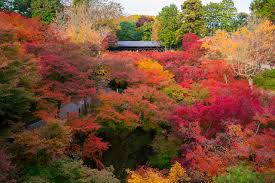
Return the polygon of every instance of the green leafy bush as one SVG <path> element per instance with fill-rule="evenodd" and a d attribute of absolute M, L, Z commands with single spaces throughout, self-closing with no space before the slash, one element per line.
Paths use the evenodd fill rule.
<path fill-rule="evenodd" d="M 264 177 L 260 174 L 256 172 L 255 172 L 249 167 L 242 165 L 238 166 L 235 166 L 228 169 L 228 173 L 225 175 L 221 175 L 217 177 L 214 179 L 216 183 L 264 183 Z"/>
<path fill-rule="evenodd" d="M 52 162 L 47 166 L 39 165 L 32 165 L 25 168 L 25 174 L 23 182 L 26 183 L 119 183 L 119 180 L 115 178 L 112 172 L 107 170 L 103 170 L 91 169 L 83 165 L 83 162 L 79 160 L 72 160 L 67 158 L 63 158 Z"/>
<path fill-rule="evenodd" d="M 275 69 L 270 70 L 266 71 L 259 75 L 255 77 L 254 81 L 257 86 L 260 87 L 265 88 L 263 89 L 268 89 L 275 90 Z"/>
<path fill-rule="evenodd" d="M 155 153 L 151 158 L 150 156 L 149 162 L 152 167 L 154 167 L 162 169 L 166 168 L 170 168 L 172 164 L 171 161 L 174 158 L 178 156 L 178 152 L 180 148 L 181 144 L 176 138 L 171 136 L 167 137 L 161 135 L 157 135 L 153 141 L 152 146 Z"/>
<path fill-rule="evenodd" d="M 200 85 L 194 84 L 193 84 L 191 89 L 187 89 L 177 84 L 172 84 L 168 86 L 164 88 L 163 87 L 163 92 L 167 95 L 174 100 L 179 103 L 192 104 L 197 100 L 202 100 L 210 96 L 208 92 L 207 89 L 202 88 Z"/>

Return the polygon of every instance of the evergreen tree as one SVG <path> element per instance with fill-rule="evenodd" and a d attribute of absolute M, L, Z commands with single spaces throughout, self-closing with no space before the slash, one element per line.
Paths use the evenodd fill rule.
<path fill-rule="evenodd" d="M 145 24 L 139 28 L 142 33 L 142 40 L 145 41 L 151 41 L 152 39 L 152 28 L 153 24 L 151 22 L 149 23 L 145 22 L 147 23 L 143 23 Z"/>
<path fill-rule="evenodd" d="M 133 22 L 129 22 L 125 21 L 120 23 L 120 28 L 117 32 L 118 39 L 121 41 L 138 41 L 142 40 L 142 34 L 139 32 L 138 31 L 135 23 Z"/>
<path fill-rule="evenodd" d="M 213 35 L 216 30 L 221 29 L 221 23 L 220 21 L 222 16 L 221 5 L 220 3 L 215 3 L 211 2 L 205 6 L 204 7 L 204 14 L 206 23 L 207 35 Z"/>
<path fill-rule="evenodd" d="M 234 28 L 235 18 L 237 15 L 237 10 L 234 4 L 233 0 L 222 0 L 221 5 L 222 16 L 223 15 L 221 18 L 221 26 L 222 30 L 225 30 L 229 32 L 234 31 Z"/>
<path fill-rule="evenodd" d="M 243 14 L 241 14 L 237 15 L 237 10 L 234 5 L 234 2 L 231 0 L 223 0 L 219 3 L 213 3 L 211 2 L 205 6 L 204 7 L 204 16 L 206 24 L 207 31 L 207 35 L 213 35 L 214 32 L 219 29 L 224 30 L 230 32 L 234 31 L 238 27 L 242 25 L 247 21 L 247 17 Z"/>
<path fill-rule="evenodd" d="M 247 25 L 248 21 L 248 19 L 249 15 L 247 13 L 241 12 L 237 14 L 235 21 L 235 29 L 236 29 L 243 26 Z"/>
<path fill-rule="evenodd" d="M 27 17 L 31 17 L 31 0 L 11 0 L 13 1 L 7 0 L 0 0 L 0 9 L 16 12 L 21 14 L 22 15 Z"/>
<path fill-rule="evenodd" d="M 160 24 L 158 31 L 158 37 L 161 42 L 162 45 L 170 48 L 178 45 L 177 34 L 178 33 L 176 33 L 179 27 L 178 21 L 177 16 L 178 18 L 178 10 L 176 6 L 177 5 L 172 4 L 172 5 L 164 7 L 160 13 L 159 14 L 157 18 Z"/>
<path fill-rule="evenodd" d="M 266 18 L 274 22 L 275 20 L 275 10 L 274 12 L 275 5 L 275 1 L 273 0 L 253 0 L 250 6 L 250 9 L 255 13 L 257 17 L 262 18 Z"/>
<path fill-rule="evenodd" d="M 30 17 L 31 17 L 31 0 L 14 0 L 13 3 L 13 11 L 15 11 L 23 15 L 23 16 Z"/>
<path fill-rule="evenodd" d="M 33 17 L 39 17 L 42 22 L 46 24 L 47 24 L 51 23 L 57 12 L 61 10 L 62 9 L 62 5 L 60 1 L 61 0 L 34 0 L 31 2 L 32 16 Z"/>
<path fill-rule="evenodd" d="M 183 4 L 181 8 L 182 8 L 182 12 L 179 16 L 181 21 L 181 26 L 178 32 L 178 38 L 181 38 L 186 33 L 193 33 L 200 36 L 204 36 L 205 34 L 206 29 L 205 28 L 205 23 L 203 7 L 201 0 L 186 0 Z"/>

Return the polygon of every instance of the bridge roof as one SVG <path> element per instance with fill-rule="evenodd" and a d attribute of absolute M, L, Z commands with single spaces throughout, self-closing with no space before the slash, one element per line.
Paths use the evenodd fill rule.
<path fill-rule="evenodd" d="M 151 41 L 118 41 L 117 47 L 137 47 L 141 48 L 148 47 L 161 47 L 161 46 L 159 42 Z"/>

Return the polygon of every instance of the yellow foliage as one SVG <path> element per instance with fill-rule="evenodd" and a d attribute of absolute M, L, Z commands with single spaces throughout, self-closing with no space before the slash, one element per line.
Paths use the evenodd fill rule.
<path fill-rule="evenodd" d="M 66 14 L 67 18 L 64 23 L 63 21 L 59 22 L 57 20 L 57 24 L 60 30 L 60 35 L 65 38 L 75 43 L 81 44 L 86 43 L 97 48 L 101 48 L 104 38 L 112 31 L 111 29 L 111 25 L 107 24 L 113 19 L 104 17 L 94 16 L 94 9 L 89 7 L 84 4 L 83 4 L 70 9 L 69 9 L 67 13 Z M 102 25 L 107 25 L 105 26 Z"/>
<path fill-rule="evenodd" d="M 170 170 L 168 177 L 169 181 L 169 182 L 173 183 L 171 182 L 176 182 L 181 179 L 181 178 L 186 176 L 186 172 L 177 161 L 172 167 Z"/>
<path fill-rule="evenodd" d="M 85 25 L 85 24 L 83 25 L 76 26 L 72 25 L 69 25 L 69 26 L 66 33 L 67 36 L 72 42 L 77 43 L 86 43 L 88 42 L 95 45 L 100 46 L 102 42 L 106 35 L 107 35 L 108 31 L 104 32 L 106 31 L 101 32 L 93 30 L 90 25 Z"/>
<path fill-rule="evenodd" d="M 172 167 L 169 172 L 168 176 L 164 176 L 163 174 L 156 170 L 150 168 L 143 170 L 140 172 L 132 172 L 127 182 L 130 183 L 176 183 L 180 180 L 186 179 L 187 177 L 185 170 L 184 170 L 178 162 L 176 162 Z"/>
<path fill-rule="evenodd" d="M 152 40 L 155 41 L 159 41 L 158 32 L 160 28 L 160 24 L 159 20 L 155 19 L 154 24 L 153 22 L 152 33 Z"/>
<path fill-rule="evenodd" d="M 140 68 L 148 70 L 158 70 L 162 71 L 164 70 L 162 66 L 162 64 L 161 66 L 158 62 L 148 59 L 144 59 L 140 61 L 139 60 L 138 67 Z"/>
<path fill-rule="evenodd" d="M 156 61 L 148 59 L 143 59 L 138 62 L 138 68 L 142 70 L 146 71 L 152 75 L 155 74 L 159 77 L 164 79 L 169 80 L 173 78 L 174 77 L 172 73 L 171 73 L 167 70 L 164 69 L 163 66 Z"/>
<path fill-rule="evenodd" d="M 208 50 L 208 55 L 210 59 L 225 59 L 232 67 L 235 72 L 238 76 L 242 76 L 246 78 L 251 78 L 260 71 L 259 64 L 267 64 L 274 63 L 275 51 L 275 25 L 268 21 L 266 21 L 258 25 L 257 25 L 251 29 L 244 27 L 231 34 L 220 30 L 215 33 L 213 37 L 206 39 L 203 45 Z"/>
<path fill-rule="evenodd" d="M 223 50 L 227 50 L 228 48 L 228 44 L 223 44 L 225 43 L 229 43 L 230 41 L 229 35 L 226 31 L 218 30 L 217 30 L 214 35 L 214 36 L 209 39 L 208 39 L 204 42 L 202 46 L 207 49 L 211 50 L 211 52 L 221 52 Z"/>

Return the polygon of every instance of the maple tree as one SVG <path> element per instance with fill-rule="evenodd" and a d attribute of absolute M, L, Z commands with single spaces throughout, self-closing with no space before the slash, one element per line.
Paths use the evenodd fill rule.
<path fill-rule="evenodd" d="M 96 132 L 102 127 L 91 120 L 91 117 L 87 117 L 84 119 L 77 119 L 79 118 L 74 119 L 70 122 L 74 135 L 74 140 L 75 142 L 73 146 L 72 144 L 72 148 L 74 146 L 79 147 L 77 146 L 82 146 L 82 156 L 84 160 L 87 159 L 92 159 L 96 164 L 98 168 L 105 168 L 104 164 L 100 161 L 101 156 L 104 151 L 108 150 L 109 144 L 105 142 L 102 141 L 102 139 L 96 136 Z M 81 142 L 81 136 L 85 135 L 84 142 Z M 75 152 L 70 152 L 73 153 Z"/>
<path fill-rule="evenodd" d="M 79 70 L 74 66 L 67 62 L 64 58 L 56 56 L 50 56 L 41 57 L 40 68 L 41 68 L 40 73 L 42 75 L 41 84 L 49 93 L 53 92 L 55 94 L 60 94 L 64 101 L 68 96 L 75 97 L 83 97 L 90 96 L 94 93 L 93 82 L 89 78 L 88 74 Z"/>
<path fill-rule="evenodd" d="M 163 68 L 163 66 L 158 63 L 157 62 L 152 60 L 144 59 L 145 60 L 140 60 L 137 64 L 139 69 L 143 71 L 144 75 L 145 82 L 152 85 L 164 85 L 168 82 L 173 78 L 173 74 Z"/>
<path fill-rule="evenodd" d="M 234 80 L 234 74 L 231 68 L 225 61 L 221 60 L 212 60 L 210 61 L 204 61 L 201 66 L 207 73 L 206 75 L 207 79 L 211 79 L 224 83 L 229 83 L 229 82 Z"/>
<path fill-rule="evenodd" d="M 139 19 L 137 21 L 136 26 L 138 27 L 142 27 L 145 23 L 149 23 L 155 20 L 151 17 L 143 16 L 139 17 Z"/>
<path fill-rule="evenodd" d="M 193 66 L 182 66 L 179 68 L 178 69 L 175 77 L 177 82 L 183 85 L 187 86 L 193 84 L 194 82 L 198 82 L 205 79 L 206 78 L 206 74 L 204 70 L 200 68 Z"/>
<path fill-rule="evenodd" d="M 255 166 L 258 171 L 263 172 L 272 171 L 272 168 L 274 164 L 274 157 L 273 159 L 274 153 L 271 149 L 273 148 L 269 147 L 274 145 L 273 140 L 274 142 L 274 130 L 269 128 L 267 129 L 262 130 L 259 132 L 253 132 L 252 129 L 240 130 L 239 131 L 238 137 L 234 139 L 233 144 L 231 151 L 232 154 L 234 158 L 241 158 L 239 157 L 246 159 L 254 166 Z"/>
<path fill-rule="evenodd" d="M 107 93 L 102 93 L 99 97 L 102 104 L 99 108 L 96 117 L 96 121 L 101 123 L 109 125 L 114 128 L 117 125 L 123 123 L 127 128 L 134 129 L 139 126 L 145 129 L 158 128 L 159 123 L 167 121 L 167 117 L 169 112 L 174 106 L 174 102 L 164 94 L 153 88 L 147 86 L 141 85 L 136 88 L 129 88 L 124 91 L 120 95 L 120 93 L 111 92 Z"/>
<path fill-rule="evenodd" d="M 47 163 L 50 159 L 57 158 L 65 154 L 65 149 L 69 146 L 71 139 L 71 130 L 67 127 L 62 125 L 57 121 L 52 121 L 42 128 L 31 131 L 25 131 L 14 135 L 14 142 L 12 145 L 13 152 L 17 155 L 17 161 L 21 163 L 26 164 L 35 162 L 36 163 L 42 162 Z"/>
<path fill-rule="evenodd" d="M 224 156 L 220 156 L 218 152 L 216 151 L 211 151 L 206 148 L 203 148 L 199 145 L 198 145 L 194 148 L 193 152 L 188 152 L 186 155 L 186 161 L 192 161 L 190 162 L 192 166 L 192 167 L 197 169 L 202 172 L 207 173 L 208 176 L 214 176 L 218 174 L 220 170 L 221 171 L 225 171 L 224 170 L 227 164 L 227 160 L 223 158 L 225 157 Z"/>
<path fill-rule="evenodd" d="M 110 86 L 115 88 L 112 89 L 117 89 L 122 87 L 120 85 L 124 83 L 127 87 L 134 84 L 141 83 L 144 77 L 141 71 L 137 70 L 135 62 L 136 62 L 136 57 L 138 57 L 138 54 L 137 56 L 133 54 L 124 52 L 125 53 L 110 54 L 106 53 L 108 54 L 103 55 L 101 59 L 95 60 L 93 63 L 92 74 L 98 88 L 106 87 L 106 86 L 114 84 L 116 86 Z M 130 57 L 133 56 L 133 58 Z"/>
<path fill-rule="evenodd" d="M 226 60 L 228 61 L 236 75 L 248 79 L 252 86 L 252 78 L 260 71 L 262 64 L 270 64 L 273 62 L 274 44 L 271 40 L 275 39 L 274 38 L 274 33 L 275 27 L 270 21 L 266 21 L 254 27 L 255 28 L 251 31 L 246 27 L 240 29 L 235 32 L 231 35 L 223 31 L 217 31 L 213 37 L 207 41 L 205 41 L 204 45 L 209 51 L 210 55 L 216 53 Z"/>
<path fill-rule="evenodd" d="M 179 180 L 184 180 L 188 178 L 185 171 L 177 161 L 171 168 L 169 172 L 168 176 L 162 176 L 164 175 L 160 172 L 156 170 L 148 168 L 143 167 L 134 172 L 131 172 L 129 177 L 128 180 L 129 183 L 139 183 L 143 182 L 148 183 L 175 183 L 181 181 Z"/>
<path fill-rule="evenodd" d="M 39 182 L 59 182 L 64 180 L 86 182 L 94 181 L 119 182 L 108 166 L 114 165 L 114 173 L 119 179 L 131 182 L 206 182 L 243 179 L 247 181 L 257 179 L 272 182 L 268 174 L 274 170 L 274 140 L 275 98 L 272 89 L 272 78 L 273 70 L 265 71 L 255 78 L 257 85 L 252 89 L 247 80 L 252 79 L 262 64 L 272 64 L 274 60 L 274 46 L 272 41 L 274 36 L 274 25 L 267 21 L 249 28 L 244 27 L 232 33 L 217 31 L 214 36 L 201 39 L 193 33 L 178 35 L 182 40 L 183 51 L 166 51 L 162 52 L 148 51 L 135 52 L 125 51 L 105 51 L 110 44 L 114 46 L 117 40 L 114 32 L 118 23 L 110 17 L 103 1 L 97 1 L 101 16 L 98 20 L 90 13 L 95 11 L 91 5 L 85 7 L 76 5 L 65 14 L 65 27 L 57 22 L 51 25 L 42 25 L 39 20 L 26 18 L 15 13 L 0 12 L 0 95 L 1 141 L 11 155 L 10 159 L 4 151 L 0 149 L 0 181 Z M 80 115 L 71 115 L 65 120 L 60 120 L 58 113 L 66 105 Z M 141 16 L 122 17 L 117 21 L 131 20 L 145 22 Z M 154 33 L 164 31 L 155 20 Z M 77 109 L 78 101 L 84 101 L 85 111 Z M 146 36 L 151 25 L 145 23 L 139 31 L 146 27 Z M 127 178 L 125 172 L 128 168 L 132 169 Z M 160 14 L 170 13 L 169 7 Z M 170 9 L 175 13 L 175 7 L 171 5 Z M 239 176 L 239 172 L 250 177 Z M 168 23 L 163 19 L 160 24 Z M 266 78 L 266 83 L 259 83 Z M 231 1 L 223 1 L 229 5 Z M 17 172 L 22 177 L 16 177 Z M 119 8 L 115 3 L 111 5 Z M 171 168 L 169 172 L 164 168 Z"/>
<path fill-rule="evenodd" d="M 42 25 L 36 20 L 29 20 L 17 14 L 0 12 L 0 51 L 0 90 L 0 109 L 1 113 L 0 115 L 3 120 L 1 120 L 1 125 L 7 125 L 12 122 L 17 123 L 21 122 L 26 123 L 32 116 L 33 111 L 32 106 L 35 105 L 35 98 L 32 89 L 37 84 L 38 80 L 36 65 L 37 64 L 36 60 L 32 55 L 28 54 L 27 44 L 38 43 L 43 40 L 43 35 L 41 32 Z M 31 34 L 35 32 L 35 36 Z"/>
<path fill-rule="evenodd" d="M 254 113 L 255 115 L 255 110 L 253 98 L 245 98 L 241 95 L 242 96 L 222 96 L 218 97 L 209 105 L 204 105 L 198 102 L 194 104 L 194 105 L 190 107 L 188 106 L 184 106 L 178 109 L 175 116 L 173 118 L 173 123 L 177 124 L 180 128 L 188 127 L 190 123 L 197 121 L 203 130 L 203 133 L 208 137 L 210 137 L 219 131 L 223 129 L 225 124 L 227 120 L 236 120 L 240 122 L 245 125 L 252 120 Z"/>

